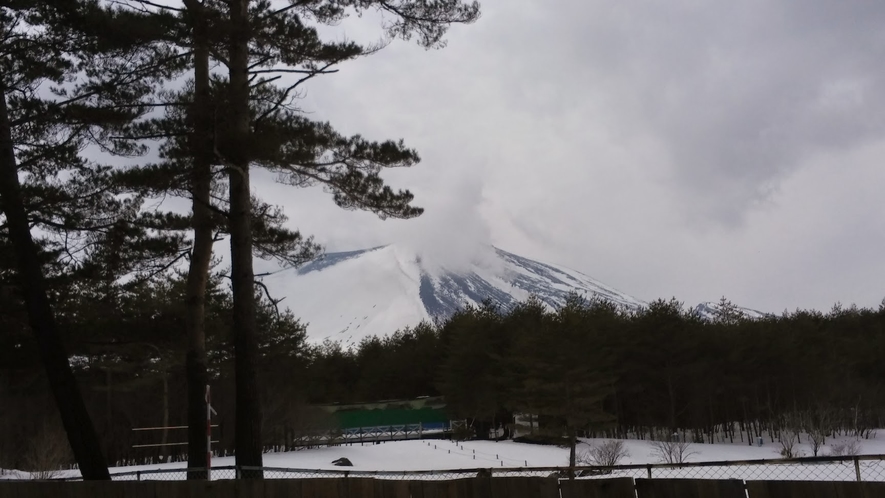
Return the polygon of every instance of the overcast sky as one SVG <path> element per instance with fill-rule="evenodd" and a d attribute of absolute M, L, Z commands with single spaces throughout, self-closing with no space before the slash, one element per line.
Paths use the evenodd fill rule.
<path fill-rule="evenodd" d="M 773 313 L 798 307 L 828 309 L 836 302 L 876 307 L 885 296 L 885 82 L 885 3 L 880 0 L 665 0 L 483 0 L 483 17 L 475 24 L 451 29 L 445 50 L 426 51 L 409 42 L 395 42 L 379 54 L 341 66 L 340 72 L 311 83 L 301 105 L 318 119 L 328 120 L 341 131 L 375 139 L 402 138 L 422 154 L 421 165 L 384 175 L 394 187 L 410 188 L 427 214 L 414 221 L 378 221 L 373 215 L 339 210 L 321 189 L 292 190 L 263 175 L 253 185 L 267 200 L 284 205 L 293 225 L 336 252 L 401 241 L 460 251 L 473 244 L 490 243 L 513 253 L 577 269 L 642 300 L 674 296 L 690 304 L 725 296 L 742 305 Z M 368 16 L 328 31 L 333 36 L 363 40 L 381 37 L 376 18 Z"/>

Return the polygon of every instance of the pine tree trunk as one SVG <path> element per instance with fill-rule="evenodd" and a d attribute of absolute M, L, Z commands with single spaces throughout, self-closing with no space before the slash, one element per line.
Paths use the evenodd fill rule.
<path fill-rule="evenodd" d="M 188 338 L 186 365 L 188 408 L 188 469 L 204 469 L 209 465 L 206 420 L 207 408 L 205 398 L 205 391 L 208 381 L 205 339 L 205 313 L 206 295 L 213 245 L 213 230 L 210 206 L 211 198 L 212 166 L 214 157 L 212 104 L 210 92 L 209 68 L 208 29 L 202 5 L 197 2 L 190 0 L 185 2 L 192 21 L 194 47 L 194 72 L 195 86 L 190 118 L 192 122 L 191 152 L 192 160 L 191 182 L 193 243 L 186 285 L 186 323 Z M 208 472 L 188 472 L 188 479 L 206 479 Z"/>
<path fill-rule="evenodd" d="M 113 382 L 111 364 L 109 363 L 105 369 L 105 390 L 106 394 L 105 399 L 105 419 L 104 430 L 106 434 L 111 433 L 112 423 L 112 398 Z M 110 448 L 106 447 L 104 448 L 110 452 Z M 107 440 L 104 444 L 108 444 Z M 113 462 L 113 455 L 112 460 Z"/>
<path fill-rule="evenodd" d="M 229 50 L 229 120 L 230 133 L 228 145 L 229 193 L 230 209 L 231 277 L 233 300 L 233 325 L 235 360 L 236 407 L 235 434 L 236 465 L 243 467 L 260 467 L 262 463 L 261 412 L 257 381 L 257 367 L 258 353 L 255 315 L 254 276 L 252 263 L 251 206 L 249 174 L 248 139 L 250 127 L 248 65 L 248 0 L 230 0 L 231 36 Z M 261 472 L 242 472 L 244 478 L 261 478 Z"/>
<path fill-rule="evenodd" d="M 474 421 L 475 429 L 475 438 L 478 440 L 489 440 L 489 433 L 491 426 L 487 420 L 483 419 L 478 419 Z"/>
<path fill-rule="evenodd" d="M 69 364 L 68 357 L 61 340 L 51 305 L 47 293 L 40 263 L 37 247 L 32 238 L 21 192 L 6 100 L 4 91 L 0 103 L 0 207 L 5 215 L 10 240 L 15 254 L 17 275 L 27 309 L 30 325 L 35 335 L 39 353 L 73 453 L 84 480 L 110 480 L 109 471 L 93 424 L 89 416 L 78 385 Z"/>

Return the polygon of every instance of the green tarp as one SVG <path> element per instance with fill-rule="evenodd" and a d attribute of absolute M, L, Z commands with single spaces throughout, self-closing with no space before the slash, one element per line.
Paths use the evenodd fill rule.
<path fill-rule="evenodd" d="M 421 424 L 429 428 L 437 428 L 449 422 L 449 418 L 445 410 L 445 402 L 442 397 L 424 397 L 410 400 L 393 400 L 365 403 L 334 405 L 326 405 L 319 407 L 329 413 L 338 429 L 349 429 Z"/>

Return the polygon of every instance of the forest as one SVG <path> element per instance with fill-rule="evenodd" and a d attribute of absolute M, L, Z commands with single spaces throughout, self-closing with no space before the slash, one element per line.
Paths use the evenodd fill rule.
<path fill-rule="evenodd" d="M 484 438 L 491 427 L 507 428 L 514 413 L 538 414 L 545 434 L 649 438 L 676 432 L 695 442 L 719 440 L 745 441 L 749 434 L 776 441 L 784 434 L 842 433 L 868 437 L 883 423 L 885 367 L 880 360 L 885 343 L 885 310 L 834 307 L 829 313 L 802 310 L 750 321 L 724 300 L 716 320 L 701 319 L 674 300 L 658 300 L 633 313 L 604 302 L 575 297 L 555 312 L 534 298 L 507 310 L 490 303 L 466 308 L 445 321 L 420 324 L 346 348 L 337 343 L 309 344 L 304 326 L 286 309 L 262 291 L 255 293 L 259 326 L 259 377 L 264 451 L 293 449 L 295 437 L 305 430 L 326 430 L 309 405 L 444 395 L 452 420 L 467 420 L 473 431 L 460 437 Z M 135 433 L 132 428 L 182 424 L 187 417 L 185 370 L 184 277 L 173 275 L 128 291 L 120 290 L 112 303 L 82 288 L 59 297 L 59 318 L 66 331 L 76 375 L 109 462 L 120 464 L 185 458 L 182 448 L 130 448 L 134 444 L 184 441 L 183 431 Z M 0 322 L 8 333 L 0 336 L 0 407 L 0 467 L 23 468 L 70 463 L 31 335 L 21 309 L 7 294 L 0 308 Z M 218 412 L 215 451 L 228 455 L 233 449 L 234 386 L 230 323 L 231 295 L 224 277 L 210 279 L 207 306 L 207 346 L 213 403 Z M 54 439 L 62 443 L 57 452 L 35 451 Z"/>
<path fill-rule="evenodd" d="M 296 322 L 274 309 L 273 326 L 265 326 L 267 305 L 274 307 L 254 270 L 254 258 L 273 260 L 285 267 L 296 267 L 322 253 L 322 247 L 290 224 L 283 207 L 262 201 L 263 187 L 252 181 L 252 171 L 263 171 L 293 191 L 319 185 L 340 209 L 367 211 L 382 219 L 411 219 L 423 213 L 409 190 L 391 188 L 380 175 L 384 169 L 412 167 L 421 159 L 402 139 L 370 139 L 356 133 L 345 135 L 299 106 L 308 83 L 339 71 L 338 65 L 376 54 L 395 40 L 411 41 L 426 49 L 442 48 L 450 25 L 474 23 L 480 16 L 479 2 L 394 0 L 188 0 L 165 2 L 142 0 L 15 0 L 0 3 L 0 336 L 5 347 L 0 367 L 4 430 L 0 466 L 25 466 L 22 441 L 40 433 L 35 458 L 69 450 L 84 480 L 109 480 L 108 463 L 128 458 L 129 441 L 120 430 L 149 419 L 155 425 L 175 415 L 187 453 L 188 479 L 207 479 L 206 384 L 232 382 L 232 394 L 218 398 L 231 405 L 226 434 L 239 466 L 262 467 L 263 422 L 260 375 L 269 348 L 296 354 L 280 344 L 298 337 L 282 330 Z M 363 43 L 345 39 L 340 23 L 371 13 L 378 35 Z M 215 303 L 213 278 L 225 279 L 225 306 Z M 246 471 L 243 478 L 261 478 L 260 472 Z M 225 267 L 215 274 L 211 268 L 223 260 Z"/>
<path fill-rule="evenodd" d="M 449 27 L 474 23 L 481 15 L 479 2 L 455 0 L 184 0 L 177 2 L 138 0 L 17 0 L 0 3 L 0 337 L 0 468 L 46 470 L 76 463 L 85 480 L 110 480 L 108 465 L 186 458 L 189 479 L 207 479 L 206 384 L 211 386 L 217 454 L 235 454 L 238 467 L 262 467 L 263 452 L 291 448 L 298 432 L 323 429 L 311 405 L 444 395 L 452 419 L 466 420 L 471 431 L 458 437 L 487 438 L 491 427 L 507 426 L 514 413 L 536 414 L 549 437 L 599 434 L 644 438 L 676 433 L 694 441 L 849 432 L 865 438 L 883 423 L 883 310 L 834 307 L 830 312 L 800 311 L 749 321 L 725 303 L 717 320 L 701 320 L 675 301 L 659 300 L 636 312 L 576 296 L 555 312 L 532 299 L 507 310 L 490 303 L 467 308 L 438 323 L 424 323 L 346 348 L 336 343 L 309 344 L 304 325 L 263 284 L 253 265 L 257 257 L 293 269 L 322 254 L 324 248 L 287 218 L 285 208 L 261 200 L 267 185 L 251 179 L 263 175 L 292 190 L 319 186 L 341 210 L 368 212 L 382 219 L 412 219 L 424 213 L 409 190 L 390 187 L 382 176 L 387 170 L 417 166 L 421 156 L 403 141 L 341 132 L 300 103 L 308 84 L 329 77 L 349 62 L 373 56 L 398 39 L 428 49 L 444 48 Z M 341 22 L 366 15 L 376 25 L 378 40 L 361 43 L 347 40 Z M 180 429 L 141 433 L 132 429 L 172 425 Z M 247 469 L 240 477 L 260 478 L 262 473 Z M 135 446 L 188 442 L 174 447 Z"/>

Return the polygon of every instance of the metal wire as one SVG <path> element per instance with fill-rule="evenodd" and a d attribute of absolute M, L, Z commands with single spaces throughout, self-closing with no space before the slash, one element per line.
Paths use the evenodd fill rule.
<path fill-rule="evenodd" d="M 822 457 L 775 460 L 700 462 L 677 464 L 642 464 L 607 467 L 583 466 L 573 468 L 577 479 L 590 479 L 622 477 L 661 479 L 732 479 L 747 480 L 852 481 L 885 482 L 885 455 L 863 455 L 861 456 Z M 237 479 L 258 472 L 266 479 L 348 478 L 353 477 L 399 480 L 449 480 L 473 477 L 548 477 L 567 478 L 570 474 L 569 467 L 512 467 L 494 466 L 465 469 L 410 471 L 369 471 L 344 468 L 332 470 L 265 467 L 258 468 L 227 466 L 211 468 L 210 475 L 211 480 Z M 135 480 L 186 480 L 190 471 L 197 478 L 206 478 L 206 469 L 189 470 L 184 468 L 130 471 L 111 474 L 114 481 Z M 79 478 L 69 478 L 65 480 L 79 480 Z"/>

